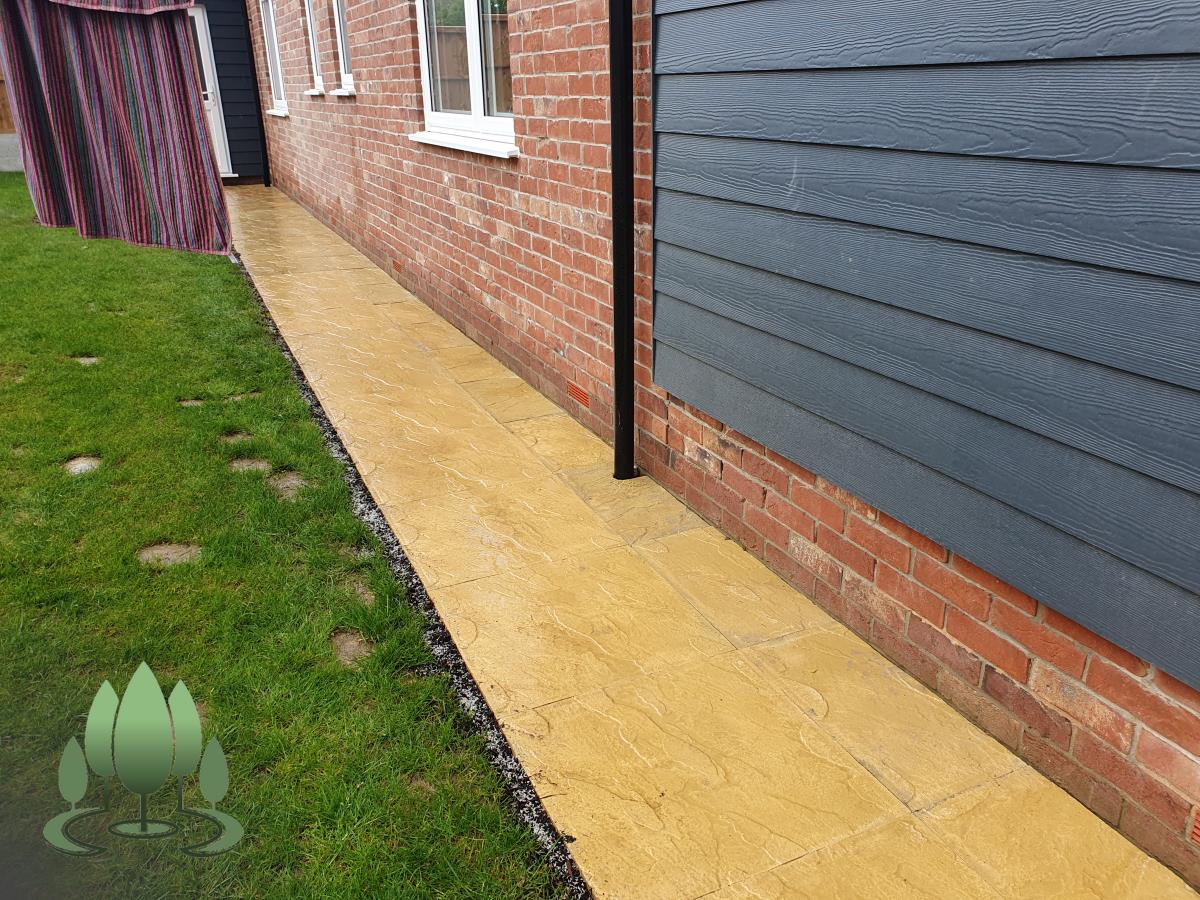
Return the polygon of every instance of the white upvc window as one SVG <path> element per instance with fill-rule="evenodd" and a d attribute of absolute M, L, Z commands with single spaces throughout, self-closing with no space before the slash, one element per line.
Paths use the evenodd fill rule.
<path fill-rule="evenodd" d="M 313 6 L 313 0 L 304 0 L 305 23 L 308 35 L 308 43 L 313 82 L 313 88 L 305 92 L 310 95 L 319 95 L 324 93 L 324 84 L 320 66 L 320 59 L 315 16 Z"/>
<path fill-rule="evenodd" d="M 339 65 L 340 81 L 340 87 L 332 91 L 331 94 L 346 96 L 355 94 L 354 76 L 352 72 L 347 30 L 345 0 L 332 0 L 336 36 L 337 56 Z"/>
<path fill-rule="evenodd" d="M 287 108 L 279 49 L 277 41 L 273 0 L 260 0 L 260 10 L 267 61 L 268 75 L 272 99 L 272 107 L 268 112 L 274 115 L 287 116 Z"/>
<path fill-rule="evenodd" d="M 513 97 L 508 38 L 508 0 L 416 0 L 426 129 L 410 136 L 415 141 L 502 157 L 516 157 L 513 111 Z"/>

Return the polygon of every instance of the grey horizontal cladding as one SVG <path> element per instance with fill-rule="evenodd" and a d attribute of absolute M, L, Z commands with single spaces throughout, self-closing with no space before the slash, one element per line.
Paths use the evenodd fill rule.
<path fill-rule="evenodd" d="M 1170 277 L 1200 280 L 1200 177 L 1191 172 L 1124 167 L 1110 167 L 686 135 L 666 133 L 658 138 L 657 183 L 660 187 L 724 199 Z"/>
<path fill-rule="evenodd" d="M 885 376 L 1189 491 L 1200 494 L 1200 393 L 1040 349 L 951 323 L 660 242 L 655 256 L 655 289 L 706 311 Z"/>
<path fill-rule="evenodd" d="M 655 382 L 745 434 L 832 481 L 1032 595 L 1047 598 L 1055 609 L 1188 683 L 1200 685 L 1200 597 L 1117 558 L 913 460 L 771 395 L 661 343 L 656 346 Z"/>
<path fill-rule="evenodd" d="M 1200 285 L 1027 255 L 931 237 L 684 194 L 659 189 L 656 213 L 657 239 L 739 263 L 962 324 L 966 326 L 1190 388 L 1200 388 Z"/>
<path fill-rule="evenodd" d="M 1200 167 L 1200 103 L 1194 102 L 1200 78 L 1200 56 L 1031 63 L 659 76 L 656 83 L 656 129 L 665 132 L 1067 161 L 1186 168 Z"/>
<path fill-rule="evenodd" d="M 1200 591 L 1200 497 L 865 369 L 724 318 L 660 293 L 656 299 L 655 339 L 755 387 L 902 454 L 1139 567 L 1193 591 Z"/>
<path fill-rule="evenodd" d="M 662 19 L 658 29 L 657 71 L 661 73 L 768 70 L 943 64 L 1190 53 L 1200 48 L 1200 22 L 1193 0 L 900 0 L 759 0 L 731 7 L 708 5 Z"/>
<path fill-rule="evenodd" d="M 696 9 L 727 5 L 735 5 L 747 2 L 749 0 L 654 0 L 654 14 L 661 15 L 688 11 Z"/>

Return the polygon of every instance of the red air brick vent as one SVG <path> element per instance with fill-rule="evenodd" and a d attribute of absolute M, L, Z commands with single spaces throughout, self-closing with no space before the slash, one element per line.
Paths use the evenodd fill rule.
<path fill-rule="evenodd" d="M 568 382 L 567 387 L 567 393 L 571 398 L 586 408 L 590 408 L 590 397 L 588 393 L 576 384 Z"/>
<path fill-rule="evenodd" d="M 1193 843 L 1200 845 L 1200 810 L 1195 815 L 1193 821 L 1193 825 L 1191 833 L 1191 839 Z"/>

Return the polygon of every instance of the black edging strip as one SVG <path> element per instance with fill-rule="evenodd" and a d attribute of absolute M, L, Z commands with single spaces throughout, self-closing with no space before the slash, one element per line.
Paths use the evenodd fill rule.
<path fill-rule="evenodd" d="M 240 271 L 261 310 L 266 327 L 291 367 L 293 377 L 323 435 L 330 454 L 345 466 L 345 479 L 351 491 L 354 514 L 378 536 L 392 574 L 407 587 L 406 600 L 425 620 L 424 639 L 435 659 L 434 668 L 445 673 L 459 702 L 473 727 L 485 736 L 485 752 L 492 767 L 504 783 L 506 804 L 532 833 L 542 850 L 543 858 L 572 900 L 590 900 L 593 895 L 567 848 L 567 841 L 550 819 L 529 778 L 513 750 L 420 579 L 361 476 L 289 346 L 282 335 L 246 267 L 234 252 L 228 257 Z"/>

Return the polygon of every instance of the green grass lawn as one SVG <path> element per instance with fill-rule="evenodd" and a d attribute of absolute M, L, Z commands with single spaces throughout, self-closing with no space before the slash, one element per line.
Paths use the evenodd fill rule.
<path fill-rule="evenodd" d="M 227 259 L 134 247 L 37 227 L 21 176 L 0 175 L 0 743 L 0 894 L 7 896 L 195 897 L 551 897 L 560 891 L 530 832 L 513 818 L 477 733 L 472 733 L 444 675 L 431 674 L 421 617 L 410 609 L 371 532 L 352 513 L 349 491 L 240 273 Z M 92 696 L 105 678 L 120 692 L 144 659 L 167 691 L 180 678 L 207 710 L 206 738 L 218 736 L 229 758 L 231 783 L 222 808 L 244 824 L 247 838 L 232 852 L 209 861 L 181 855 L 182 840 L 136 841 L 111 838 L 98 818 L 81 824 L 77 836 L 110 846 L 105 856 L 83 861 L 54 853 L 41 841 L 41 825 L 66 807 L 57 790 L 57 766 L 66 741 L 81 732 Z M 230 470 L 235 457 L 253 457 L 303 476 L 307 485 L 293 503 L 280 499 L 261 473 Z M 357 671 L 334 660 L 329 637 L 338 628 L 357 628 L 377 646 Z M 137 562 L 138 549 L 162 541 L 197 543 L 199 560 L 157 570 Z M 72 477 L 61 464 L 81 454 L 103 459 L 97 472 Z M 152 811 L 168 815 L 173 802 L 170 786 L 152 798 Z M 376 603 L 366 605 L 355 583 L 368 586 Z M 233 431 L 253 436 L 244 443 L 223 441 Z M 77 356 L 100 356 L 100 364 L 84 367 Z M 89 802 L 98 800 L 101 782 L 93 778 Z M 127 813 L 137 804 L 119 788 Z"/>

